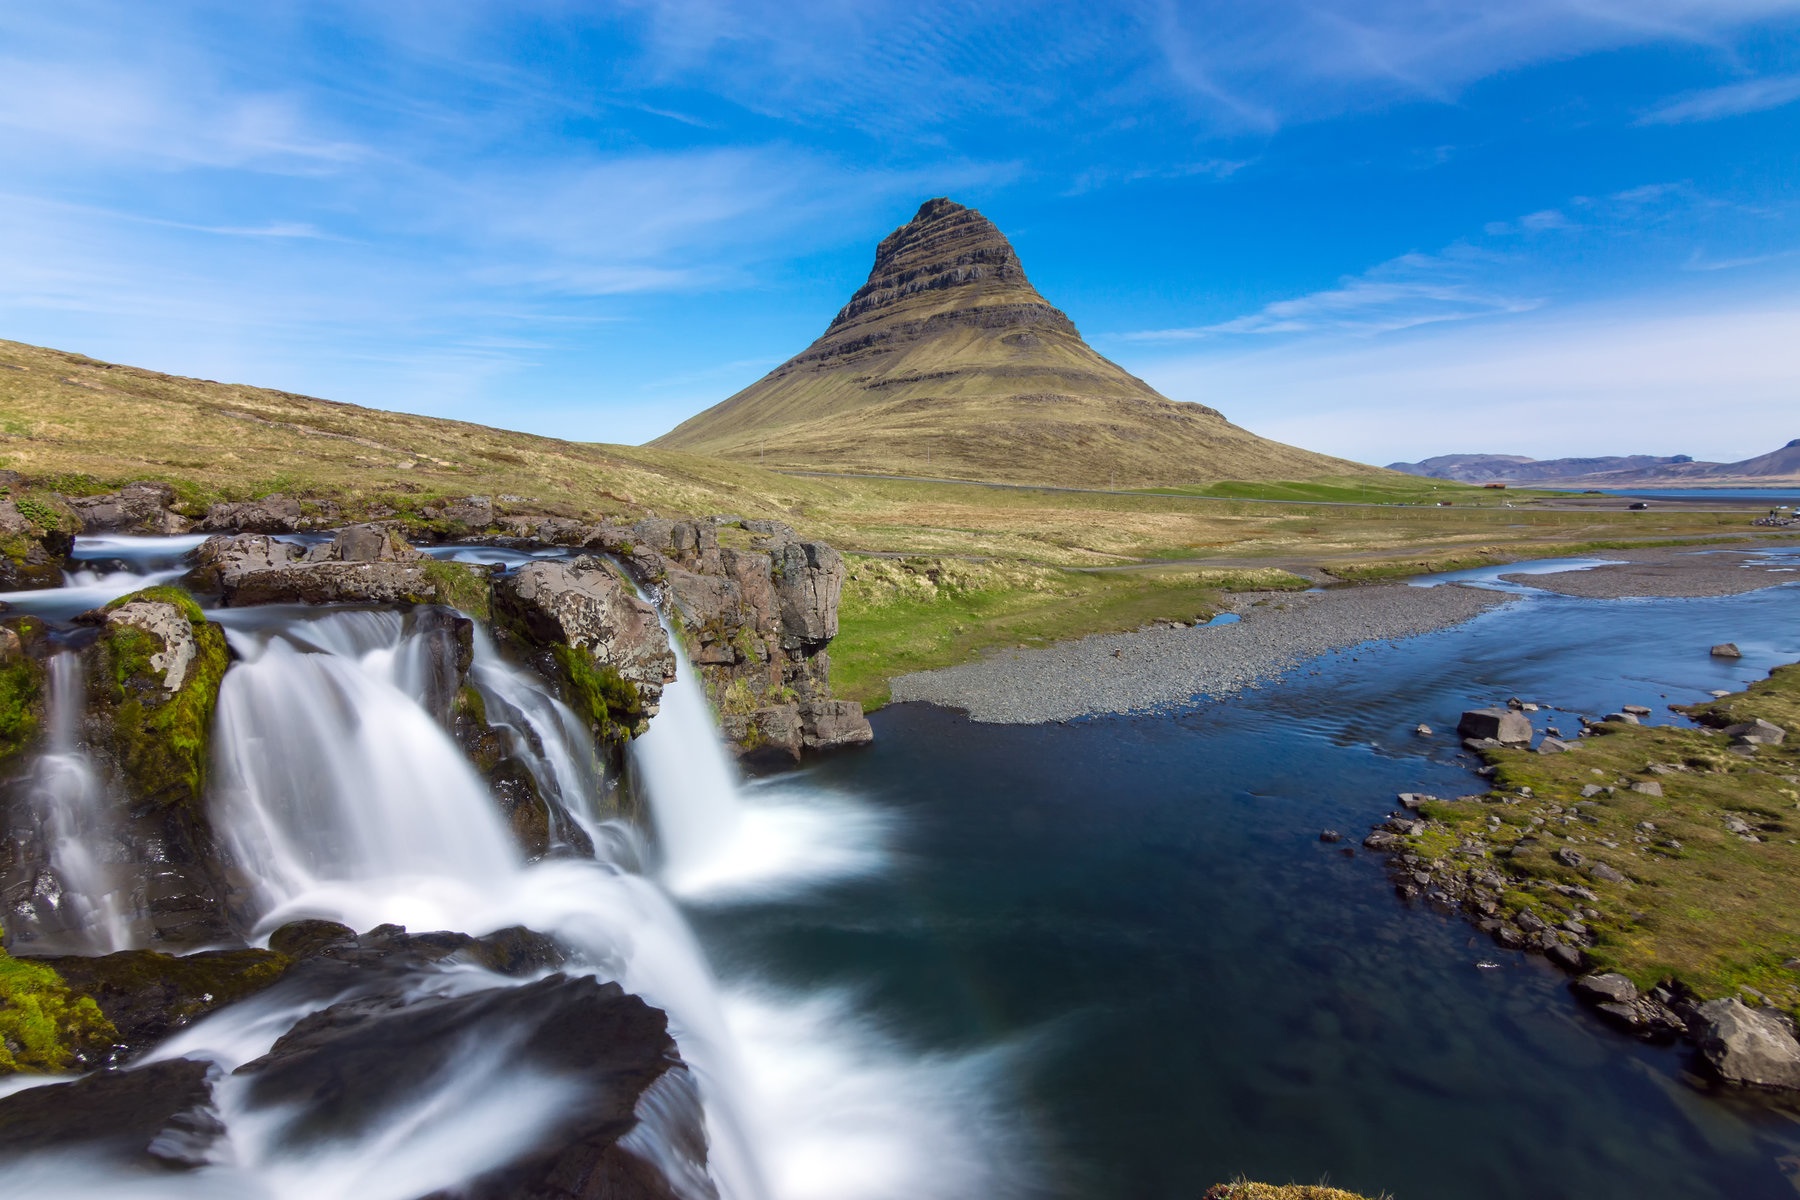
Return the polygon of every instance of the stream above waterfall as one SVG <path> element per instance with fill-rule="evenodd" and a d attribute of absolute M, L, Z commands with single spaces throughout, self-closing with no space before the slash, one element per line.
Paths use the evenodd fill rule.
<path fill-rule="evenodd" d="M 564 971 L 616 981 L 665 1011 L 704 1108 L 712 1178 L 674 1187 L 684 1199 L 850 1200 L 1194 1195 L 1231 1176 L 1319 1180 L 1406 1200 L 1625 1195 L 1650 1200 L 1788 1197 L 1800 1126 L 1777 1111 L 1706 1093 L 1684 1074 L 1685 1051 L 1630 1043 L 1576 1008 L 1543 960 L 1500 950 L 1455 918 L 1398 903 L 1379 861 L 1318 842 L 1322 828 L 1361 832 L 1393 807 L 1395 791 L 1473 791 L 1469 759 L 1448 739 L 1418 739 L 1412 727 L 1514 694 L 1582 713 L 1691 700 L 1800 656 L 1799 587 L 1710 599 L 1605 602 L 1539 594 L 1450 630 L 1314 660 L 1280 684 L 1170 714 L 1029 726 L 985 726 L 929 705 L 896 705 L 875 715 L 875 745 L 745 784 L 726 757 L 686 660 L 631 759 L 646 828 L 613 817 L 592 740 L 549 687 L 478 634 L 469 679 L 558 815 L 551 852 L 534 862 L 516 845 L 481 777 L 428 711 L 420 610 L 283 607 L 214 610 L 236 656 L 219 701 L 211 806 L 246 877 L 255 936 L 297 917 L 485 935 L 520 925 L 554 936 L 574 954 Z M 511 1055 L 523 1028 L 498 1017 L 412 1096 L 346 1135 L 299 1152 L 288 1133 L 297 1119 L 232 1074 L 338 995 L 276 988 L 183 1028 L 148 1057 L 216 1062 L 228 1141 L 205 1167 L 174 1176 L 115 1171 L 90 1156 L 45 1154 L 6 1165 L 30 1195 L 411 1198 L 487 1170 L 586 1103 L 568 1079 Z M 75 588 L 119 591 L 180 574 L 176 539 L 85 539 Z M 683 1176 L 680 1086 L 647 1092 L 629 1148 L 675 1180 Z M 465 967 L 408 974 L 396 994 L 461 1002 L 538 983 Z M 534 556 L 508 547 L 438 550 L 512 568 Z M 36 611 L 58 621 L 73 599 L 40 592 Z M 1746 657 L 1712 660 L 1705 647 L 1729 639 Z"/>

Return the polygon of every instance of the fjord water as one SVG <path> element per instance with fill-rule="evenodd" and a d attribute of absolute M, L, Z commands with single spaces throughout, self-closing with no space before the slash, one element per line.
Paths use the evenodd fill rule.
<path fill-rule="evenodd" d="M 897 706 L 875 714 L 875 745 L 812 769 L 811 784 L 864 795 L 892 818 L 894 866 L 799 899 L 699 914 L 698 930 L 726 978 L 748 969 L 797 987 L 855 991 L 918 1056 L 996 1055 L 1020 1136 L 1034 1141 L 1016 1172 L 1032 1195 L 1082 1197 L 1190 1196 L 1231 1176 L 1333 1183 L 1408 1200 L 1629 1196 L 1637 1200 L 1744 1200 L 1793 1196 L 1800 1124 L 1774 1110 L 1703 1092 L 1683 1077 L 1684 1051 L 1640 1045 L 1604 1029 L 1567 996 L 1564 976 L 1539 959 L 1501 950 L 1457 917 L 1398 902 L 1377 857 L 1318 842 L 1321 829 L 1342 830 L 1349 848 L 1409 790 L 1457 795 L 1481 789 L 1450 733 L 1460 710 L 1517 695 L 1564 708 L 1536 715 L 1539 729 L 1640 702 L 1656 711 L 1760 678 L 1771 664 L 1800 658 L 1800 587 L 1713 599 L 1594 601 L 1537 593 L 1455 629 L 1314 661 L 1286 682 L 1174 714 L 1022 727 L 979 725 L 931 706 Z M 1743 660 L 1712 659 L 1709 646 L 1735 640 Z M 1421 720 L 1441 732 L 1428 740 L 1411 732 Z"/>

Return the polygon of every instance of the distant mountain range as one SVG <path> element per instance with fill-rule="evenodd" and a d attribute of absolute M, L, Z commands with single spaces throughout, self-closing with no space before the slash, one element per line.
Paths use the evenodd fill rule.
<path fill-rule="evenodd" d="M 1479 484 L 1494 483 L 1556 485 L 1578 485 L 1592 488 L 1778 485 L 1800 486 L 1800 438 L 1775 451 L 1735 463 L 1702 462 L 1685 455 L 1662 457 L 1645 455 L 1537 460 L 1522 456 L 1487 454 L 1458 454 L 1438 456 L 1415 463 L 1399 462 L 1389 464 L 1389 469 L 1419 476 Z"/>

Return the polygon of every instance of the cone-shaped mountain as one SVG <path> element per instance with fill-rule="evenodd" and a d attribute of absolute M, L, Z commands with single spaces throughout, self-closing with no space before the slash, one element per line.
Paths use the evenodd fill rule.
<path fill-rule="evenodd" d="M 1203 405 L 1171 401 L 1090 348 L 1067 316 L 1036 292 L 1007 238 L 981 213 L 940 197 L 925 203 L 913 219 L 880 242 L 871 274 L 816 342 L 753 385 L 677 427 L 651 445 L 784 467 L 837 472 L 920 475 L 1020 483 L 1134 487 L 1193 484 L 1229 479 L 1296 479 L 1376 473 L 1376 469 L 1257 437 Z"/>

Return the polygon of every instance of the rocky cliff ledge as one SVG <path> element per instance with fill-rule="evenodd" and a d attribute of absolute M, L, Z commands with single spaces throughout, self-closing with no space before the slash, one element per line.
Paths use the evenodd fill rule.
<path fill-rule="evenodd" d="M 595 552 L 566 562 L 534 562 L 499 580 L 481 569 L 425 557 L 390 526 L 368 524 L 343 528 L 329 541 L 304 548 L 260 532 L 215 536 L 199 548 L 189 585 L 220 595 L 225 604 L 359 602 L 444 604 L 493 622 L 494 632 L 547 676 L 556 679 L 603 740 L 623 745 L 657 710 L 662 688 L 677 673 L 675 660 L 658 616 L 667 620 L 705 684 L 727 739 L 742 756 L 761 766 L 793 763 L 807 751 L 869 742 L 873 735 L 858 703 L 831 697 L 828 646 L 835 634 L 845 568 L 837 551 L 778 522 L 715 517 L 690 520 L 646 518 L 633 524 L 581 525 L 558 517 L 523 523 L 506 538 L 523 543 L 580 547 Z"/>

